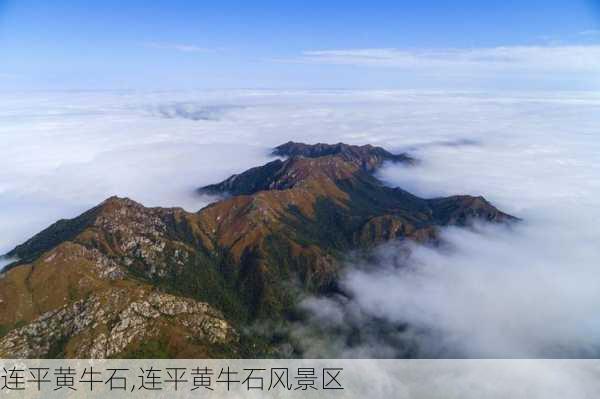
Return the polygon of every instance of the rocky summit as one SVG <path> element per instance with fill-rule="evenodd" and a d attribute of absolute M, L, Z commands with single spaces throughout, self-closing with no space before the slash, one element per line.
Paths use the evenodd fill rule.
<path fill-rule="evenodd" d="M 276 160 L 235 175 L 219 183 L 200 188 L 200 192 L 222 195 L 222 199 L 194 213 L 178 208 L 149 208 L 129 199 L 112 197 L 74 219 L 60 220 L 6 254 L 19 260 L 6 267 L 0 277 L 0 357 L 239 357 L 280 356 L 272 337 L 260 337 L 255 326 L 270 322 L 281 324 L 303 317 L 296 306 L 306 294 L 323 295 L 336 291 L 336 281 L 344 266 L 344 256 L 350 251 L 368 251 L 376 245 L 389 240 L 412 240 L 436 245 L 440 226 L 467 226 L 475 220 L 504 224 L 518 219 L 498 210 L 482 197 L 463 195 L 430 199 L 420 198 L 404 190 L 386 186 L 372 174 L 387 161 L 413 167 L 417 161 L 406 154 L 393 154 L 380 147 L 340 144 L 306 144 L 290 142 L 273 149 Z"/>

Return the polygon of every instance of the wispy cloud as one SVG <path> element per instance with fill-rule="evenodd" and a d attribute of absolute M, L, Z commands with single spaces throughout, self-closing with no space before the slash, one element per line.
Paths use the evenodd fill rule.
<path fill-rule="evenodd" d="M 586 30 L 579 32 L 579 35 L 586 36 L 593 36 L 600 35 L 600 30 L 594 29 L 589 29 L 591 30 Z"/>
<path fill-rule="evenodd" d="M 213 52 L 215 49 L 206 48 L 190 44 L 178 43 L 172 43 L 152 42 L 148 42 L 143 44 L 145 47 L 149 48 L 160 49 L 173 50 L 181 52 L 191 53 L 204 52 Z"/>
<path fill-rule="evenodd" d="M 483 70 L 502 70 L 506 69 L 542 71 L 597 71 L 600 66 L 600 45 L 566 45 L 564 46 L 511 46 L 484 48 L 454 49 L 410 50 L 391 48 L 342 49 L 311 51 L 305 51 L 301 56 L 283 61 L 292 62 L 345 65 L 417 69 L 437 69 L 442 68 L 448 71 L 454 69 Z"/>
<path fill-rule="evenodd" d="M 10 73 L 1 73 L 0 71 L 0 79 L 16 79 L 22 76 L 19 75 Z"/>

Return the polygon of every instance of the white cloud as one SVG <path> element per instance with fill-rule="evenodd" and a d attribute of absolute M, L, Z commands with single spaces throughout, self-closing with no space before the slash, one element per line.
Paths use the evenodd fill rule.
<path fill-rule="evenodd" d="M 411 336 L 420 346 L 420 355 L 429 356 L 488 357 L 597 357 L 600 352 L 600 324 L 594 316 L 600 300 L 600 284 L 595 260 L 600 259 L 600 250 L 594 248 L 586 235 L 591 231 L 561 232 L 565 227 L 552 221 L 527 224 L 514 230 L 497 229 L 486 226 L 475 232 L 448 228 L 443 237 L 453 250 L 442 251 L 420 246 L 413 247 L 407 266 L 399 267 L 393 261 L 402 247 L 393 244 L 382 247 L 379 261 L 375 267 L 352 271 L 345 282 L 346 286 L 354 296 L 352 305 L 361 308 L 364 313 L 399 323 L 409 323 Z"/>
<path fill-rule="evenodd" d="M 579 35 L 588 36 L 593 36 L 600 35 L 600 30 L 590 29 L 591 30 L 586 30 L 579 32 Z"/>
<path fill-rule="evenodd" d="M 551 72 L 555 71 L 592 72 L 597 71 L 600 67 L 600 45 L 569 45 L 567 46 L 507 46 L 488 48 L 426 50 L 415 50 L 388 48 L 345 49 L 331 50 L 307 51 L 300 57 L 287 61 L 311 63 L 401 68 L 414 69 L 438 69 L 450 74 L 459 70 L 467 71 L 496 72 L 504 70 Z"/>
<path fill-rule="evenodd" d="M 20 75 L 8 73 L 0 73 L 0 79 L 16 79 L 21 77 Z"/>
<path fill-rule="evenodd" d="M 178 43 L 171 43 L 153 42 L 144 43 L 144 46 L 150 48 L 161 49 L 174 50 L 187 53 L 195 53 L 200 52 L 205 53 L 214 51 L 214 49 L 210 49 L 190 44 Z"/>

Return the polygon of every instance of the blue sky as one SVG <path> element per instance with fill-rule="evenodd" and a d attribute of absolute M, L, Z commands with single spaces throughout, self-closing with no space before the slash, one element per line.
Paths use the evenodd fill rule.
<path fill-rule="evenodd" d="M 245 88 L 387 88 L 470 89 L 509 88 L 577 90 L 600 89 L 600 0 L 492 1 L 313 1 L 228 1 L 208 2 L 176 1 L 56 1 L 0 0 L 0 89 L 130 89 Z"/>

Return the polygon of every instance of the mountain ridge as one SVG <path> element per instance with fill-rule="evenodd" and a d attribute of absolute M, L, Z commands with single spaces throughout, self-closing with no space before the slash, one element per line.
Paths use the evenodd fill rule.
<path fill-rule="evenodd" d="M 118 288 L 127 292 L 158 292 L 192 301 L 211 310 L 233 332 L 218 336 L 234 337 L 250 323 L 265 319 L 284 320 L 295 317 L 297 300 L 306 294 L 323 294 L 331 290 L 343 266 L 344 254 L 352 250 L 366 250 L 387 240 L 402 239 L 436 243 L 439 228 L 446 225 L 467 226 L 475 219 L 496 223 L 507 223 L 518 219 L 500 211 L 483 198 L 463 195 L 429 199 L 420 198 L 400 188 L 388 188 L 372 174 L 386 162 L 400 162 L 410 167 L 417 161 L 406 154 L 393 154 L 380 147 L 342 144 L 308 144 L 289 142 L 273 149 L 273 155 L 286 157 L 232 176 L 219 183 L 203 187 L 199 191 L 226 196 L 196 212 L 188 212 L 180 208 L 148 208 L 128 198 L 111 197 L 76 218 L 59 221 L 7 253 L 20 259 L 3 271 L 0 281 L 0 325 L 10 332 L 0 340 L 0 356 L 12 353 L 4 343 L 8 336 L 14 347 L 21 347 L 31 338 L 24 329 L 46 314 L 69 306 L 90 296 L 105 300 Z M 63 356 L 70 356 L 69 346 L 86 336 L 88 348 L 100 347 L 107 331 L 87 328 L 63 336 Z M 252 338 L 242 336 L 241 340 L 223 339 L 222 343 L 239 356 L 257 356 Z M 193 339 L 191 330 L 158 315 L 163 331 L 179 331 L 183 341 Z M 138 350 L 140 337 L 134 337 L 111 356 Z M 172 356 L 181 356 L 180 344 L 166 345 Z M 101 348 L 90 353 L 97 357 L 109 352 Z M 197 345 L 204 354 L 210 345 L 205 342 Z M 156 342 L 164 342 L 164 335 L 155 332 Z M 110 308 L 122 313 L 123 305 Z M 268 354 L 270 343 L 261 346 Z"/>

